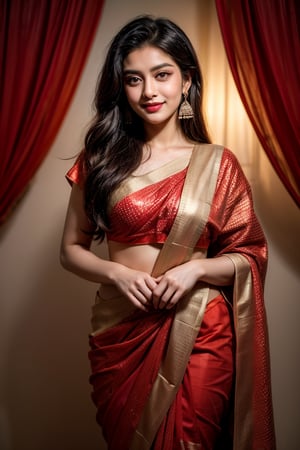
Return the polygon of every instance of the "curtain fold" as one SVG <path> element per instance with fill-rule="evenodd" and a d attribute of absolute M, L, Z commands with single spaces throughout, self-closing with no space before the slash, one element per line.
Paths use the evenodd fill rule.
<path fill-rule="evenodd" d="M 215 0 L 221 31 L 226 52 L 235 82 L 243 103 L 259 139 L 272 165 L 288 191 L 298 206 L 300 206 L 300 116 L 299 112 L 300 96 L 300 41 L 299 37 L 300 29 L 300 10 L 297 0 L 250 0 Z"/>
<path fill-rule="evenodd" d="M 0 100 L 1 104 L 0 131 L 1 154 L 0 165 L 0 223 L 3 223 L 22 194 L 46 155 L 58 131 L 76 88 L 98 25 L 104 0 L 40 0 L 1 0 L 0 5 Z"/>

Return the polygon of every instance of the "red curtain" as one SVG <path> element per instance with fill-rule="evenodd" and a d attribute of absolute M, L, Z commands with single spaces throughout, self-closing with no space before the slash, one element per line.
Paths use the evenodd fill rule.
<path fill-rule="evenodd" d="M 0 223 L 4 222 L 16 202 L 20 197 L 47 153 L 54 139 L 72 98 L 96 31 L 104 0 L 0 0 L 0 102 L 1 106 L 0 131 Z"/>
<path fill-rule="evenodd" d="M 217 13 L 230 66 L 240 95 L 254 128 L 263 147 L 278 175 L 298 206 L 300 206 L 300 54 L 300 41 L 299 37 L 300 23 L 299 5 L 297 0 L 216 0 Z"/>

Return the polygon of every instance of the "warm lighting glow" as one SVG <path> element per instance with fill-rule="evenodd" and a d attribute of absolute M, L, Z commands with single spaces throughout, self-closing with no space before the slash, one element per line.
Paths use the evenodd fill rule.
<path fill-rule="evenodd" d="M 250 121 L 238 94 L 230 69 L 225 52 L 216 15 L 212 14 L 210 25 L 208 43 L 207 60 L 203 66 L 205 82 L 205 88 L 204 107 L 211 137 L 214 143 L 218 143 L 226 146 L 232 150 L 238 158 L 249 181 L 253 184 L 255 170 L 258 163 L 258 153 L 259 143 Z"/>

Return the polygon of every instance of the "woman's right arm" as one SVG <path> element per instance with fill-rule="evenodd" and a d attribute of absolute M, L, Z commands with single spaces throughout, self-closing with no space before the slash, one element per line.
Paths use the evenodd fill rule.
<path fill-rule="evenodd" d="M 84 202 L 82 189 L 77 184 L 73 184 L 69 202 L 61 244 L 60 255 L 60 260 L 63 267 L 84 279 L 98 283 L 113 284 L 137 307 L 145 310 L 145 306 L 152 296 L 152 291 L 156 286 L 156 282 L 149 274 L 131 269 L 119 263 L 102 259 L 92 252 L 90 248 L 92 241 L 92 236 L 84 231 L 93 231 L 86 215 L 84 208 Z"/>

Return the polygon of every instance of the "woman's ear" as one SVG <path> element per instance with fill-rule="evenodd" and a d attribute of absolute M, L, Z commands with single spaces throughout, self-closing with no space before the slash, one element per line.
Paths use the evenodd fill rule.
<path fill-rule="evenodd" d="M 192 77 L 189 71 L 188 73 L 184 75 L 183 80 L 183 85 L 182 83 L 183 90 L 183 94 L 187 94 L 192 84 Z"/>

